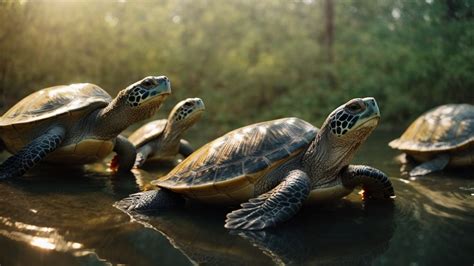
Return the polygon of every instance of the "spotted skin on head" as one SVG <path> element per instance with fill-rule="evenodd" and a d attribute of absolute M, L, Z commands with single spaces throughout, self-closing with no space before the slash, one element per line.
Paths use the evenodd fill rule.
<path fill-rule="evenodd" d="M 360 116 L 358 115 L 349 114 L 346 110 L 342 109 L 334 114 L 333 115 L 330 119 L 331 121 L 329 125 L 330 130 L 337 136 L 341 136 L 347 133 L 355 124 L 358 120 Z"/>
<path fill-rule="evenodd" d="M 148 98 L 156 95 L 160 92 L 156 88 L 156 86 L 165 83 L 169 82 L 168 78 L 164 76 L 158 79 L 152 78 L 145 78 L 135 86 L 129 94 L 127 99 L 127 103 L 132 107 L 137 107 Z"/>
<path fill-rule="evenodd" d="M 54 128 L 47 133 L 37 138 L 30 143 L 13 156 L 10 157 L 0 165 L 0 179 L 4 179 L 23 175 L 27 171 L 32 168 L 51 152 L 60 146 L 65 134 L 64 128 Z"/>
<path fill-rule="evenodd" d="M 175 121 L 179 121 L 184 119 L 187 115 L 193 111 L 192 107 L 190 103 L 187 103 L 181 107 L 177 112 L 174 118 Z"/>
<path fill-rule="evenodd" d="M 172 121 L 177 122 L 184 120 L 185 119 L 191 114 L 196 111 L 199 111 L 204 109 L 204 104 L 202 100 L 198 98 L 193 98 L 195 99 L 187 99 L 182 102 L 182 104 L 180 103 L 177 105 L 181 104 L 173 113 Z"/>

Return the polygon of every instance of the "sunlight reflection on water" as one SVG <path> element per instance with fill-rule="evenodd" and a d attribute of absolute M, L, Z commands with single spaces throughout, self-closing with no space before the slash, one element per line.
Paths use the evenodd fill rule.
<path fill-rule="evenodd" d="M 472 256 L 465 250 L 471 250 L 473 225 L 473 180 L 456 173 L 446 173 L 415 179 L 411 179 L 400 174 L 400 165 L 393 160 L 397 154 L 385 146 L 393 134 L 371 137 L 356 157 L 353 162 L 367 164 L 381 169 L 389 175 L 394 185 L 397 197 L 393 211 L 366 206 L 357 191 L 341 201 L 325 207 L 303 207 L 300 213 L 287 224 L 266 232 L 233 234 L 223 227 L 225 215 L 232 208 L 220 208 L 201 206 L 191 206 L 172 212 L 148 218 L 143 224 L 131 222 L 129 217 L 112 207 L 115 201 L 137 191 L 154 189 L 149 183 L 168 171 L 148 166 L 142 170 L 134 170 L 129 174 L 117 176 L 107 171 L 106 163 L 90 165 L 81 170 L 41 168 L 13 181 L 0 182 L 0 240 L 3 254 L 13 254 L 5 258 L 0 257 L 0 263 L 5 265 L 16 264 L 33 265 L 40 259 L 51 265 L 122 263 L 136 265 L 189 265 L 193 263 L 274 265 L 277 260 L 296 264 L 325 263 L 408 265 L 414 263 L 421 265 L 431 264 L 433 257 L 442 256 L 438 263 L 452 265 L 472 261 Z"/>

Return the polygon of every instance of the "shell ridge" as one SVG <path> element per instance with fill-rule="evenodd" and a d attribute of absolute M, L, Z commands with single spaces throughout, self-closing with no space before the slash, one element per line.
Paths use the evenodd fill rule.
<path fill-rule="evenodd" d="M 315 136 L 318 129 L 303 120 L 295 118 L 284 118 L 251 125 L 234 130 L 205 145 L 183 161 L 157 184 L 169 186 L 182 186 L 183 182 L 196 187 L 208 187 L 220 182 L 226 182 L 232 179 L 241 178 L 252 184 L 256 181 L 247 176 L 284 162 L 286 158 L 291 158 L 297 153 L 303 152 L 307 146 Z M 192 177 L 192 183 L 182 181 Z M 192 169 L 195 174 L 188 173 Z"/>

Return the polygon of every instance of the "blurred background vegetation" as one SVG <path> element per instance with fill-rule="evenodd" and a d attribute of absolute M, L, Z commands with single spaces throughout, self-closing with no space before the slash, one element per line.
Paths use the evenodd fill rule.
<path fill-rule="evenodd" d="M 382 127 L 403 127 L 412 119 L 433 106 L 451 102 L 474 102 L 474 2 L 470 0 L 306 0 L 298 1 L 252 0 L 89 1 L 21 1 L 1 0 L 0 5 L 0 106 L 2 113 L 23 97 L 36 90 L 54 85 L 78 82 L 89 82 L 97 84 L 113 95 L 129 84 L 147 75 L 167 75 L 172 81 L 173 95 L 156 117 L 164 117 L 177 101 L 189 97 L 202 97 L 206 104 L 207 113 L 199 128 L 220 134 L 232 128 L 259 121 L 288 116 L 298 116 L 319 126 L 331 110 L 353 97 L 374 96 L 379 102 L 383 118 Z"/>

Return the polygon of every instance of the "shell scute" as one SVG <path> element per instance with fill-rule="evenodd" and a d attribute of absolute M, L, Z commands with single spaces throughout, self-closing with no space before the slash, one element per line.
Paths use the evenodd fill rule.
<path fill-rule="evenodd" d="M 153 121 L 146 124 L 141 127 L 132 133 L 128 138 L 134 145 L 134 146 L 139 147 L 146 143 L 147 142 L 160 136 L 163 131 L 165 128 L 167 123 L 167 119 L 162 119 L 154 121 Z"/>
<path fill-rule="evenodd" d="M 69 115 L 80 110 L 93 110 L 107 106 L 112 100 L 111 96 L 101 88 L 95 85 L 87 83 L 73 84 L 46 88 L 35 92 L 24 98 L 8 110 L 0 119 L 0 127 L 4 127 L 10 125 L 26 125 L 34 122 L 64 115 Z"/>
<path fill-rule="evenodd" d="M 259 157 L 257 158 L 250 158 L 246 159 L 243 163 L 243 167 L 244 173 L 251 174 L 251 173 L 255 173 L 264 169 L 265 169 L 270 166 L 270 162 L 269 160 L 263 157 Z"/>
<path fill-rule="evenodd" d="M 414 121 L 399 138 L 389 143 L 390 147 L 405 151 L 424 152 L 432 152 L 452 150 L 464 147 L 474 142 L 474 106 L 469 104 L 450 104 L 437 107 L 423 114 Z"/>
<path fill-rule="evenodd" d="M 226 180 L 230 176 L 241 176 L 244 174 L 241 162 L 237 162 L 235 163 L 229 164 L 224 167 L 218 167 L 220 168 L 216 171 L 216 175 L 214 181 L 215 182 L 220 182 Z"/>
<path fill-rule="evenodd" d="M 191 188 L 225 185 L 240 184 L 254 180 L 260 178 L 265 171 L 282 163 L 299 153 L 303 152 L 316 135 L 318 129 L 303 120 L 295 118 L 285 118 L 276 120 L 259 123 L 240 128 L 230 132 L 203 146 L 188 157 L 163 178 L 153 182 L 155 185 L 171 189 L 182 184 L 182 180 L 192 179 Z M 254 176 L 252 180 L 248 179 L 247 176 Z"/>

